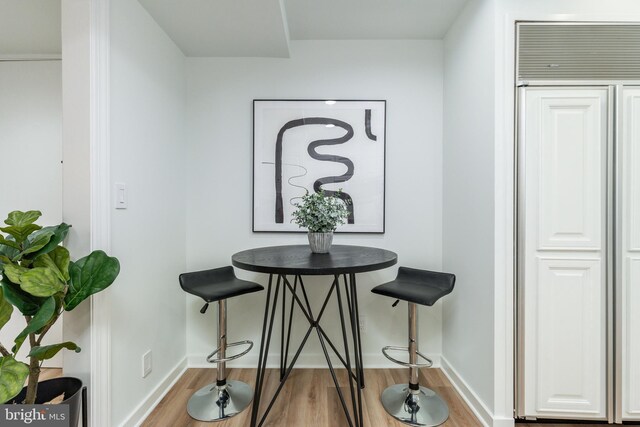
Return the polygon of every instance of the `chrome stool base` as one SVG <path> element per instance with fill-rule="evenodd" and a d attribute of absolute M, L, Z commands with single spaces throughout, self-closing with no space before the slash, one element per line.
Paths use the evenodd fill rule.
<path fill-rule="evenodd" d="M 188 400 L 187 411 L 191 418 L 206 422 L 223 420 L 237 415 L 249 406 L 253 398 L 253 390 L 249 385 L 241 381 L 227 380 L 225 386 L 219 387 L 215 383 L 207 385 L 199 390 Z"/>
<path fill-rule="evenodd" d="M 408 384 L 396 384 L 387 388 L 382 392 L 381 399 L 384 409 L 394 418 L 406 424 L 413 426 L 426 426 L 428 427 L 442 425 L 449 417 L 449 410 L 447 405 L 442 398 L 429 388 L 421 387 L 419 391 L 412 393 Z"/>

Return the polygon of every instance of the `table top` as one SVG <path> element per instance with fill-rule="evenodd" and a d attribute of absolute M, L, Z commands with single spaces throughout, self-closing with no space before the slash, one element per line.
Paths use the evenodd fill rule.
<path fill-rule="evenodd" d="M 370 247 L 343 245 L 332 245 L 329 253 L 323 254 L 312 253 L 308 245 L 286 245 L 251 249 L 236 253 L 232 257 L 233 266 L 245 270 L 264 273 L 277 274 L 308 275 L 325 275 L 357 273 L 379 270 L 395 265 L 397 261 L 397 254 L 391 251 Z"/>

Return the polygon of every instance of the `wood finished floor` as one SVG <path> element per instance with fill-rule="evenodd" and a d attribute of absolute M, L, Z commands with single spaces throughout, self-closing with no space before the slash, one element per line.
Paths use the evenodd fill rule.
<path fill-rule="evenodd" d="M 294 369 L 263 426 L 296 427 L 342 427 L 348 425 L 328 369 Z M 188 369 L 141 426 L 148 427 L 210 427 L 214 424 L 196 421 L 190 418 L 186 411 L 186 405 L 189 398 L 195 391 L 215 381 L 215 369 Z M 399 427 L 405 425 L 389 417 L 380 404 L 379 399 L 380 393 L 387 385 L 406 382 L 407 371 L 403 369 L 369 369 L 364 371 L 366 387 L 363 391 L 364 425 L 370 427 Z M 451 413 L 450 419 L 443 425 L 447 427 L 473 427 L 481 425 L 450 384 L 439 369 L 432 369 L 421 372 L 421 382 L 435 390 L 448 402 Z M 226 421 L 215 424 L 216 427 L 244 427 L 249 425 L 250 417 L 250 409 Z M 253 387 L 255 380 L 255 369 L 234 369 L 229 372 L 228 377 L 246 382 Z M 273 369 L 267 371 L 265 383 L 266 393 L 262 396 L 272 396 L 279 382 L 278 371 Z M 341 389 L 349 397 L 346 371 L 342 369 L 337 371 Z M 266 408 L 267 402 L 261 402 L 261 413 Z"/>
<path fill-rule="evenodd" d="M 287 395 L 288 406 L 277 402 L 274 412 L 279 405 L 280 414 L 285 409 L 284 424 L 270 419 L 278 419 L 273 414 L 265 425 L 273 426 L 330 427 L 346 425 L 334 387 L 327 370 L 297 370 L 292 371 L 292 376 L 283 393 Z M 248 411 L 224 423 L 200 423 L 190 419 L 186 413 L 186 403 L 192 392 L 214 380 L 215 376 L 215 369 L 189 369 L 177 383 L 143 424 L 148 427 L 187 427 L 210 426 L 231 427 L 248 425 Z M 405 426 L 389 417 L 379 405 L 379 395 L 389 382 L 403 382 L 406 370 L 365 370 L 365 378 L 368 382 L 364 392 L 365 425 L 373 427 Z M 446 398 L 451 410 L 451 417 L 443 426 L 480 426 L 480 424 L 441 372 L 435 368 L 421 373 L 421 380 Z M 607 424 L 527 423 L 518 423 L 515 427 L 602 427 Z M 242 380 L 253 385 L 256 370 L 242 369 L 229 372 L 232 378 Z M 40 377 L 41 381 L 62 376 L 62 368 L 43 368 Z M 273 392 L 273 382 L 278 379 L 269 375 L 270 392 Z M 293 390 L 296 394 L 294 401 L 291 394 Z M 313 387 L 316 382 L 322 386 Z"/>
<path fill-rule="evenodd" d="M 328 369 L 294 369 L 292 373 L 264 424 L 265 427 L 343 427 L 348 425 L 346 421 Z M 162 400 L 141 426 L 146 427 L 243 427 L 249 426 L 250 416 L 250 409 L 224 422 L 210 423 L 201 422 L 191 419 L 186 412 L 187 401 L 195 391 L 215 381 L 215 369 L 188 369 Z M 397 427 L 406 426 L 387 415 L 379 402 L 380 392 L 390 384 L 406 382 L 406 369 L 365 369 L 366 386 L 363 392 L 364 425 L 368 427 Z M 427 369 L 420 372 L 420 383 L 433 389 L 447 401 L 450 409 L 450 417 L 443 427 L 477 427 L 482 425 L 439 369 Z M 229 369 L 228 378 L 246 382 L 253 387 L 255 380 L 255 369 Z M 272 369 L 267 372 L 265 382 L 265 396 L 273 395 L 279 381 L 278 370 Z M 515 427 L 603 427 L 603 424 L 567 424 L 518 423 Z M 340 383 L 344 393 L 348 397 L 346 370 L 337 370 Z M 261 413 L 265 408 L 268 402 L 261 402 Z"/>

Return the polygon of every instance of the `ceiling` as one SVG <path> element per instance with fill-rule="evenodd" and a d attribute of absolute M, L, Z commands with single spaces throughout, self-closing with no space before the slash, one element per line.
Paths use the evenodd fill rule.
<path fill-rule="evenodd" d="M 366 40 L 389 39 L 441 39 L 468 0 L 138 0 L 141 4 L 187 56 L 196 57 L 220 56 L 225 57 L 289 57 L 289 40 Z M 61 54 L 60 0 L 0 0 L 0 58 L 16 56 L 54 56 Z"/>
<path fill-rule="evenodd" d="M 468 0 L 179 0 L 138 0 L 149 13 L 187 56 L 242 56 L 289 57 L 289 40 L 365 40 L 388 39 L 441 39 Z"/>
<path fill-rule="evenodd" d="M 468 0 L 294 0 L 284 0 L 291 38 L 303 40 L 314 39 L 327 40 L 346 39 L 441 39 Z"/>
<path fill-rule="evenodd" d="M 58 56 L 61 52 L 61 5 L 59 0 L 0 0 L 0 56 L 7 57 L 27 55 Z"/>
<path fill-rule="evenodd" d="M 288 56 L 288 37 L 280 0 L 138 0 L 142 5 L 183 52 L 187 56 L 251 56 L 284 57 Z"/>

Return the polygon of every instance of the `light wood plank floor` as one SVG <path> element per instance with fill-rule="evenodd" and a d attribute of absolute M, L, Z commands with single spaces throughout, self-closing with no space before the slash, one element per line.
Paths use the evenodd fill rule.
<path fill-rule="evenodd" d="M 343 427 L 347 425 L 334 385 L 327 369 L 294 369 L 263 426 L 267 427 Z M 188 369 L 141 426 L 146 427 L 247 427 L 250 421 L 250 410 L 246 410 L 241 414 L 226 421 L 217 423 L 207 423 L 195 421 L 189 417 L 186 411 L 187 401 L 195 391 L 215 381 L 215 369 Z M 380 392 L 390 384 L 406 382 L 406 369 L 365 369 L 366 386 L 363 392 L 363 402 L 364 424 L 368 427 L 397 427 L 406 426 L 387 415 L 379 402 Z M 443 427 L 477 427 L 482 426 L 443 374 L 439 369 L 427 369 L 420 372 L 421 384 L 432 388 L 446 400 L 450 409 L 450 417 Z M 253 387 L 255 380 L 255 369 L 229 369 L 229 378 L 244 381 Z M 272 396 L 279 381 L 278 370 L 272 369 L 266 373 L 264 396 Z M 603 424 L 580 424 L 518 423 L 515 427 L 603 427 Z M 342 390 L 348 397 L 346 370 L 337 370 Z M 267 403 L 263 402 L 261 406 L 261 412 L 265 410 Z"/>
<path fill-rule="evenodd" d="M 348 425 L 328 369 L 294 369 L 263 426 L 276 427 L 342 427 Z M 186 411 L 186 405 L 189 398 L 195 391 L 215 381 L 215 369 L 188 369 L 141 426 L 148 427 L 210 427 L 214 424 L 195 421 L 189 417 Z M 364 425 L 370 427 L 399 427 L 405 425 L 388 416 L 379 402 L 380 393 L 387 385 L 406 382 L 407 373 L 406 369 L 366 369 L 365 374 L 365 387 L 363 394 Z M 435 390 L 448 402 L 451 413 L 450 418 L 443 426 L 448 427 L 473 427 L 481 425 L 439 369 L 430 369 L 421 372 L 421 383 Z M 216 423 L 216 427 L 244 427 L 250 424 L 250 409 L 224 422 Z M 253 387 L 255 380 L 255 369 L 231 369 L 227 377 L 247 382 Z M 271 368 L 266 375 L 264 396 L 272 396 L 279 382 L 278 371 Z M 348 403 L 350 403 L 346 370 L 342 369 L 337 371 L 342 390 Z M 263 397 L 261 412 L 265 410 L 267 403 Z"/>
<path fill-rule="evenodd" d="M 273 410 L 287 413 L 283 424 L 279 423 L 280 416 L 273 414 L 265 425 L 276 426 L 332 427 L 346 425 L 333 383 L 327 369 L 323 370 L 294 370 L 290 379 L 282 393 L 287 396 L 288 405 L 282 405 L 279 401 Z M 142 426 L 165 427 L 187 427 L 211 426 L 215 424 L 195 422 L 186 415 L 186 403 L 192 392 L 215 380 L 215 369 L 189 369 L 172 389 Z M 404 382 L 406 370 L 372 370 L 365 370 L 365 378 L 368 382 L 363 395 L 364 400 L 365 424 L 371 427 L 405 426 L 389 417 L 379 405 L 379 393 L 391 382 Z M 451 409 L 451 417 L 444 426 L 480 426 L 480 424 L 441 372 L 435 368 L 421 373 L 421 382 L 434 389 L 446 399 Z M 603 424 L 518 423 L 515 427 L 603 427 Z M 215 426 L 225 427 L 246 426 L 249 422 L 249 411 L 223 423 L 216 423 Z M 236 378 L 254 385 L 255 370 L 243 369 L 230 372 L 231 378 Z M 40 377 L 41 381 L 62 376 L 62 368 L 43 368 Z M 277 372 L 273 371 L 267 381 L 270 385 L 269 393 L 273 393 L 275 383 L 277 386 Z M 341 384 L 347 383 L 342 371 L 337 371 L 342 375 Z M 346 387 L 342 392 L 349 393 Z"/>
<path fill-rule="evenodd" d="M 326 368 L 325 370 L 293 370 L 291 378 L 282 393 L 287 396 L 288 403 L 284 405 L 278 402 L 273 410 L 285 415 L 283 424 L 277 421 L 281 419 L 278 415 L 271 415 L 266 425 L 273 426 L 329 427 L 346 425 L 333 383 Z M 190 419 L 186 413 L 186 402 L 194 391 L 215 380 L 215 369 L 189 369 L 172 389 L 142 426 L 166 427 L 183 427 L 215 426 L 225 427 L 246 426 L 249 422 L 249 410 L 224 423 L 200 423 Z M 364 392 L 365 425 L 372 427 L 405 426 L 389 417 L 379 405 L 379 394 L 390 382 L 404 382 L 406 370 L 372 370 L 365 370 L 367 385 Z M 446 399 L 451 409 L 451 417 L 444 426 L 480 426 L 480 424 L 441 372 L 435 368 L 421 373 L 421 382 L 434 389 Z M 603 427 L 607 424 L 527 423 L 518 423 L 515 427 Z M 239 379 L 254 385 L 255 369 L 230 370 L 230 378 Z M 40 377 L 41 381 L 62 376 L 62 368 L 43 368 Z M 278 380 L 275 372 L 269 372 L 270 386 L 269 393 L 273 393 L 274 387 Z M 347 381 L 341 371 L 342 381 Z M 349 389 L 342 389 L 346 394 Z"/>

